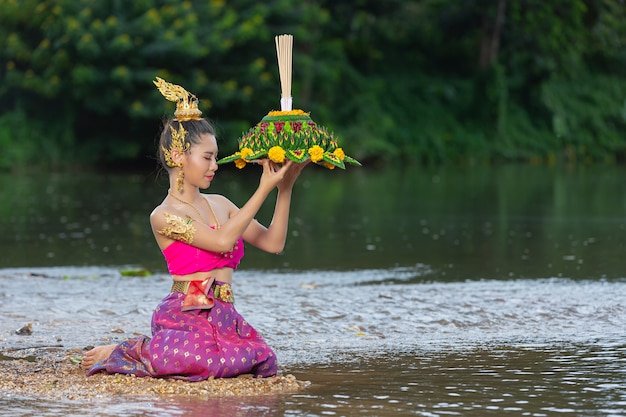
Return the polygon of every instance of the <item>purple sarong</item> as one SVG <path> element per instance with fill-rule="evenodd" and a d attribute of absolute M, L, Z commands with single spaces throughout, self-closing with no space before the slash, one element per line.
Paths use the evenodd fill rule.
<path fill-rule="evenodd" d="M 277 364 L 275 354 L 253 327 L 237 312 L 233 304 L 215 298 L 214 308 L 181 312 L 182 303 L 186 294 L 179 292 L 174 292 L 164 298 L 153 313 L 151 328 L 153 337 L 141 336 L 118 344 L 108 359 L 98 362 L 88 371 L 87 376 L 99 372 L 133 374 L 139 377 L 161 377 L 195 381 L 205 380 L 211 377 L 217 378 L 234 377 L 241 374 L 252 374 L 258 377 L 269 377 L 277 374 Z"/>

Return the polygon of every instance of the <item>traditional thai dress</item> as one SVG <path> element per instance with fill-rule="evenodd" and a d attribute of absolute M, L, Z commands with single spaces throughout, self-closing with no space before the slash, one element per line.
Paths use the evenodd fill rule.
<path fill-rule="evenodd" d="M 210 270 L 226 267 L 236 269 L 244 254 L 241 237 L 230 252 L 220 253 L 203 250 L 180 241 L 175 241 L 163 250 L 169 271 L 173 275 L 184 275 L 206 271 L 206 279 L 199 281 L 175 282 L 171 293 L 160 302 L 153 314 L 151 325 L 152 337 L 140 336 L 126 341 L 116 346 L 108 359 L 98 362 L 88 371 L 87 376 L 100 372 L 128 374 L 139 376 L 161 377 L 197 381 L 213 378 L 234 377 L 241 374 L 252 374 L 258 377 L 276 376 L 277 370 L 275 354 L 253 327 L 236 311 L 230 285 L 212 278 Z"/>

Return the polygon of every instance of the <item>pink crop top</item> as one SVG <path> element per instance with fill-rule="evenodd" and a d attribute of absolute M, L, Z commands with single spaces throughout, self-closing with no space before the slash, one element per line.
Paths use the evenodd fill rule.
<path fill-rule="evenodd" d="M 175 241 L 163 250 L 162 252 L 166 260 L 169 272 L 173 275 L 184 275 L 204 271 L 208 271 L 219 268 L 227 267 L 236 269 L 240 262 L 244 254 L 244 247 L 243 240 L 239 238 L 231 251 L 222 253 L 204 250 L 180 241 Z"/>

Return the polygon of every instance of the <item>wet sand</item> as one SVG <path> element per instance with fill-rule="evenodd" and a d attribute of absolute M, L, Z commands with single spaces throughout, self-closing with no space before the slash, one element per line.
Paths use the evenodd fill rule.
<path fill-rule="evenodd" d="M 270 378 L 255 378 L 249 375 L 225 379 L 211 379 L 199 382 L 189 382 L 171 379 L 139 378 L 133 376 L 116 374 L 110 375 L 102 374 L 86 377 L 80 366 L 80 360 L 85 351 L 81 349 L 67 349 L 52 346 L 0 351 L 0 394 L 10 396 L 24 396 L 41 398 L 79 400 L 108 397 L 121 395 L 162 397 L 163 396 L 185 396 L 202 398 L 232 396 L 251 396 L 293 393 L 304 390 L 311 384 L 307 381 L 301 381 L 290 375 L 280 375 Z"/>

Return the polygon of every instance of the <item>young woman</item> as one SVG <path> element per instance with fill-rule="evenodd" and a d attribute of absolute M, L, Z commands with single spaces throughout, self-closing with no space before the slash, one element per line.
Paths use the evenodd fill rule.
<path fill-rule="evenodd" d="M 151 326 L 152 337 L 142 336 L 115 345 L 99 346 L 86 353 L 81 365 L 89 375 L 99 372 L 133 374 L 137 376 L 166 377 L 192 381 L 249 374 L 259 377 L 267 377 L 277 375 L 276 355 L 256 331 L 235 309 L 232 287 L 233 274 L 243 255 L 243 241 L 268 252 L 280 253 L 285 244 L 293 185 L 306 163 L 296 164 L 288 161 L 281 167 L 266 159 L 260 161 L 262 172 L 258 188 L 243 207 L 239 208 L 224 196 L 200 193 L 200 189 L 209 189 L 218 168 L 217 161 L 218 148 L 213 126 L 201 117 L 196 98 L 181 87 L 158 79 L 155 83 L 164 96 L 178 105 L 174 118 L 166 121 L 160 138 L 159 155 L 162 164 L 168 172 L 170 186 L 162 203 L 150 215 L 152 230 L 174 280 L 171 293 L 160 302 L 153 314 Z M 273 218 L 269 227 L 265 227 L 254 219 L 263 202 L 276 186 L 278 193 Z"/>

